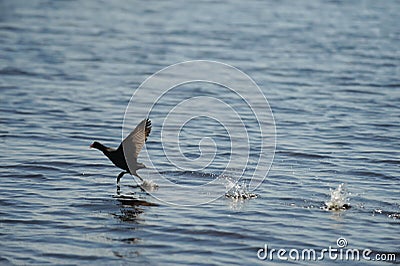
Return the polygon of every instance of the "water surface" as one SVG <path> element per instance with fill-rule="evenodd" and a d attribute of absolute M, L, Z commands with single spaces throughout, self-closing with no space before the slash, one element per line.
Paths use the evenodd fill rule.
<path fill-rule="evenodd" d="M 61 265 L 66 264 L 212 265 L 235 264 L 239 265 L 268 264 L 257 258 L 257 251 L 266 244 L 272 248 L 320 249 L 335 246 L 337 238 L 344 237 L 348 242 L 348 247 L 373 250 L 373 254 L 384 252 L 396 253 L 399 261 L 400 92 L 399 53 L 400 32 L 398 25 L 399 1 L 256 1 L 252 2 L 234 1 L 224 4 L 212 1 L 195 2 L 177 1 L 172 2 L 80 1 L 0 1 L 0 22 L 1 158 L 0 261 L 2 265 L 13 264 Z M 172 206 L 159 201 L 137 187 L 132 177 L 124 176 L 120 196 L 116 194 L 115 180 L 118 170 L 98 152 L 87 148 L 94 139 L 115 147 L 119 144 L 125 109 L 133 92 L 148 76 L 171 64 L 193 59 L 210 59 L 230 64 L 245 72 L 255 80 L 269 100 L 276 122 L 277 144 L 274 162 L 267 178 L 256 192 L 257 197 L 245 201 L 222 197 L 208 204 L 195 207 Z M 168 162 L 156 137 L 161 131 L 159 122 L 166 111 L 180 98 L 166 97 L 152 114 L 153 132 L 147 144 L 153 163 L 172 180 L 191 185 L 211 180 L 220 172 L 228 154 L 230 142 L 223 128 L 207 119 L 199 119 L 185 127 L 181 140 L 183 152 L 190 158 L 199 157 L 198 141 L 205 136 L 212 137 L 222 152 L 208 171 L 180 171 Z M 352 208 L 346 211 L 330 212 L 320 208 L 330 199 L 330 188 L 334 189 L 345 182 Z M 224 90 L 195 83 L 182 98 L 198 95 L 214 95 L 240 107 L 241 103 Z M 154 194 L 168 195 L 172 188 L 161 186 Z M 252 129 L 257 121 L 244 115 L 247 126 Z M 141 175 L 150 180 L 155 170 L 147 170 Z M 287 263 L 276 259 L 272 263 Z M 305 261 L 294 262 L 306 265 Z"/>

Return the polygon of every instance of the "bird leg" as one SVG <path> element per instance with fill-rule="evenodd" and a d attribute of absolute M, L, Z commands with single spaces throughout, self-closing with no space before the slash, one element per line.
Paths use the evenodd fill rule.
<path fill-rule="evenodd" d="M 119 187 L 120 181 L 120 180 L 122 177 L 124 175 L 130 172 L 125 171 L 122 171 L 117 177 L 117 187 Z"/>
<path fill-rule="evenodd" d="M 134 170 L 133 175 L 138 177 L 142 182 L 144 181 L 142 177 L 138 175 L 136 171 L 135 172 Z"/>

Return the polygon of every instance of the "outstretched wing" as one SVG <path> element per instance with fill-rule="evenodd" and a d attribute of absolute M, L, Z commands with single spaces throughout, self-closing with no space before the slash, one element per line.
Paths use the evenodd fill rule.
<path fill-rule="evenodd" d="M 132 156 L 134 160 L 137 160 L 137 158 L 145 143 L 151 131 L 151 121 L 148 119 L 143 119 L 137 126 L 128 136 L 124 139 L 119 148 L 123 147 L 126 155 L 128 153 L 127 152 Z"/>

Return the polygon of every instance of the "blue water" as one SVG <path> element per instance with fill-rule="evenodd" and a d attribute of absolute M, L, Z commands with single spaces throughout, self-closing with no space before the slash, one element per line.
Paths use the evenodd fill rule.
<path fill-rule="evenodd" d="M 260 265 L 289 262 L 277 259 L 262 261 L 257 258 L 257 251 L 265 245 L 277 249 L 321 249 L 336 245 L 338 237 L 346 238 L 349 248 L 372 249 L 372 254 L 393 253 L 400 259 L 399 223 L 400 219 L 400 56 L 399 1 L 230 1 L 226 3 L 211 1 L 130 2 L 124 1 L 11 1 L 0 1 L 0 88 L 1 92 L 0 165 L 0 263 L 23 265 L 135 264 L 140 265 Z M 198 59 L 219 61 L 236 67 L 253 78 L 268 99 L 276 124 L 276 152 L 272 166 L 263 184 L 254 193 L 258 196 L 244 201 L 223 196 L 226 184 L 219 182 L 201 195 L 218 194 L 222 196 L 207 204 L 183 207 L 169 204 L 156 198 L 171 197 L 183 202 L 194 195 L 176 192 L 173 186 L 162 186 L 151 192 L 141 190 L 134 179 L 128 175 L 123 178 L 120 195 L 116 192 L 115 179 L 119 171 L 99 152 L 88 148 L 94 139 L 116 148 L 120 141 L 125 111 L 132 95 L 146 78 L 167 66 L 183 61 Z M 185 93 L 166 95 L 149 116 L 153 121 L 153 131 L 146 146 L 151 161 L 141 159 L 156 168 L 140 171 L 145 179 L 152 180 L 159 171 L 173 183 L 191 185 L 207 183 L 223 172 L 225 163 L 241 153 L 230 154 L 231 141 L 224 127 L 206 117 L 198 117 L 183 127 L 179 150 L 188 158 L 200 158 L 199 141 L 207 136 L 202 151 L 209 155 L 218 148 L 214 161 L 205 170 L 193 170 L 195 163 L 186 166 L 192 170 L 178 169 L 174 163 L 174 146 L 169 147 L 173 157 L 167 159 L 160 141 L 161 123 L 167 111 L 182 99 L 205 95 L 224 100 L 239 110 L 243 107 L 242 119 L 250 131 L 257 129 L 257 121 L 235 95 L 223 88 L 207 84 L 185 84 Z M 328 211 L 322 208 L 330 198 L 330 189 L 335 189 L 344 182 L 351 209 L 344 211 Z M 211 110 L 228 120 L 232 117 L 217 106 L 205 105 L 192 108 L 193 116 L 200 116 L 203 111 Z M 256 146 L 250 154 L 248 171 L 253 172 L 260 147 Z M 234 179 L 243 169 L 234 164 L 225 175 Z M 138 111 L 147 99 L 136 99 Z M 308 261 L 290 261 L 294 264 L 307 265 Z M 176 130 L 182 125 L 166 124 Z M 340 262 L 326 259 L 325 264 Z M 257 137 L 248 140 L 257 144 Z M 269 166 L 267 161 L 259 167 Z"/>

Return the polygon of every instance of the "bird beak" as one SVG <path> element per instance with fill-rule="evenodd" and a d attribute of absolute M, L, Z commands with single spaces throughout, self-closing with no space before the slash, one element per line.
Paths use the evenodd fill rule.
<path fill-rule="evenodd" d="M 89 147 L 90 148 L 94 148 L 92 143 Z"/>

